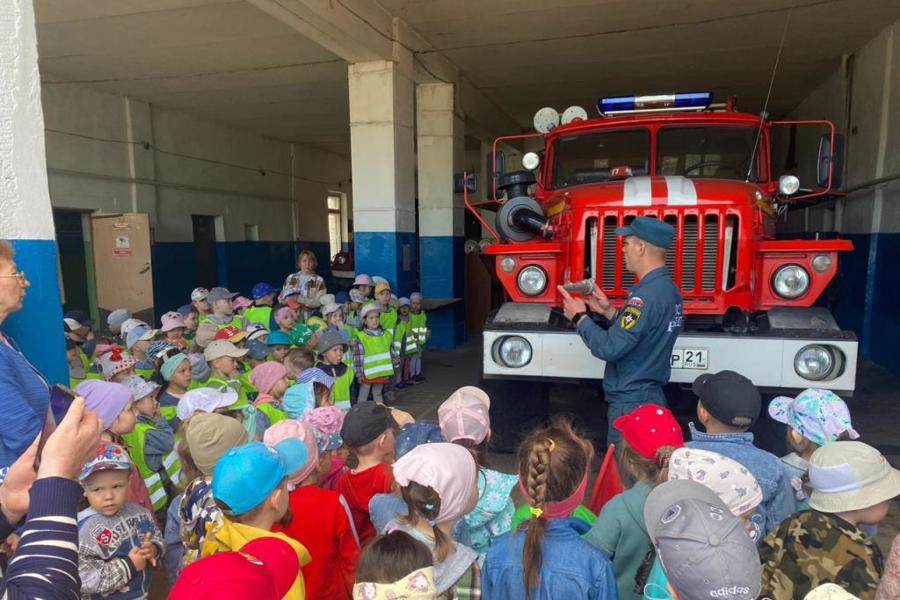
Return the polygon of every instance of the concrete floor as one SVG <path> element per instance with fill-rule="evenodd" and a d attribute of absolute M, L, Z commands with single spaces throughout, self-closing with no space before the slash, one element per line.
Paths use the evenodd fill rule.
<path fill-rule="evenodd" d="M 879 448 L 894 466 L 900 467 L 900 378 L 871 362 L 863 361 L 859 367 L 856 395 L 849 400 L 854 426 L 861 435 L 861 440 Z M 453 351 L 427 350 L 423 362 L 426 381 L 411 388 L 397 392 L 393 405 L 408 411 L 418 420 L 437 420 L 437 408 L 456 388 L 466 385 L 478 385 L 480 377 L 481 346 L 479 338 L 473 338 Z M 900 502 L 895 500 L 891 513 L 879 527 L 878 542 L 885 553 L 889 550 L 891 542 L 900 531 Z M 553 409 L 570 408 L 576 403 L 576 386 L 555 385 L 550 395 Z M 515 472 L 515 456 L 511 454 L 491 453 L 490 458 L 493 469 Z M 598 400 L 600 410 L 605 411 L 605 405 Z"/>

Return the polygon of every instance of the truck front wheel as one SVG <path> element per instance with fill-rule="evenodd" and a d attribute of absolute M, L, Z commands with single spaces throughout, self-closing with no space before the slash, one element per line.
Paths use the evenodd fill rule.
<path fill-rule="evenodd" d="M 507 453 L 515 452 L 522 439 L 532 430 L 547 418 L 549 411 L 549 385 L 545 383 L 490 379 L 483 379 L 479 385 L 488 393 L 491 400 L 490 412 L 491 428 L 491 449 L 496 452 Z"/>

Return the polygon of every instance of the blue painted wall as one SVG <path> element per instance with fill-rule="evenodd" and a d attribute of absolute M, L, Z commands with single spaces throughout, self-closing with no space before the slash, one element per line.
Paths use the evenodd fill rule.
<path fill-rule="evenodd" d="M 371 276 L 378 275 L 387 279 L 391 284 L 393 291 L 398 297 L 407 296 L 416 290 L 417 258 L 416 235 L 412 232 L 375 232 L 355 231 L 354 235 L 355 273 L 365 273 Z M 403 269 L 403 252 L 405 245 L 409 249 L 409 269 Z"/>
<path fill-rule="evenodd" d="M 870 236 L 870 245 L 874 247 L 874 251 L 870 249 L 869 279 L 870 285 L 866 310 L 870 318 L 870 325 L 864 347 L 864 353 L 877 363 L 888 368 L 895 373 L 900 374 L 900 353 L 897 348 L 897 344 L 900 339 L 900 233 L 880 233 Z"/>
<path fill-rule="evenodd" d="M 421 292 L 425 298 L 439 299 L 464 298 L 464 238 L 456 236 L 424 236 L 419 239 L 421 262 L 420 272 Z M 465 340 L 465 309 L 463 301 L 452 305 L 432 311 L 428 314 L 428 323 L 432 333 L 430 345 L 444 349 L 453 349 Z"/>
<path fill-rule="evenodd" d="M 14 340 L 31 363 L 52 383 L 68 385 L 69 381 L 64 339 L 61 302 L 57 264 L 56 240 L 9 240 L 15 251 L 15 260 L 20 271 L 24 271 L 31 284 L 21 310 L 8 316 L 2 326 L 3 332 Z"/>

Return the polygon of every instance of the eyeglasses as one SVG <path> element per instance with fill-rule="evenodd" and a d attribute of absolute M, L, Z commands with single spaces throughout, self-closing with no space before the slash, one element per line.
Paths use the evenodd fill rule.
<path fill-rule="evenodd" d="M 26 281 L 26 275 L 24 271 L 20 271 L 12 274 L 6 274 L 0 275 L 0 278 L 16 278 L 19 284 L 23 286 Z"/>

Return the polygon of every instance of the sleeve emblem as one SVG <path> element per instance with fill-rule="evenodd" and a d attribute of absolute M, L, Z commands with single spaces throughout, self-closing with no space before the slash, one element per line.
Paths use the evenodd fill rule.
<path fill-rule="evenodd" d="M 632 305 L 626 305 L 620 318 L 619 325 L 622 329 L 629 330 L 633 329 L 637 325 L 642 313 L 641 309 Z"/>

